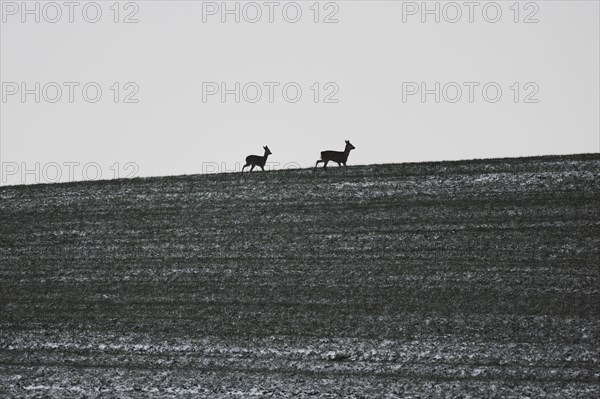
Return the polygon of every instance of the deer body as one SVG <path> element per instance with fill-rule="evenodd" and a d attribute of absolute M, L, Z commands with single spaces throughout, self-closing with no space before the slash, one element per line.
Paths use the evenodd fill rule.
<path fill-rule="evenodd" d="M 332 151 L 330 150 L 321 152 L 321 159 L 317 160 L 315 167 L 315 169 L 320 162 L 324 164 L 323 168 L 326 168 L 329 161 L 336 162 L 340 166 L 342 165 L 347 166 L 346 164 L 349 154 L 351 150 L 356 148 L 347 140 L 345 142 L 346 144 L 344 152 L 336 151 Z"/>
<path fill-rule="evenodd" d="M 246 163 L 242 168 L 242 173 L 246 167 L 251 166 L 250 172 L 251 170 L 252 172 L 255 166 L 259 166 L 264 172 L 264 167 L 267 161 L 268 156 L 272 154 L 268 147 L 264 145 L 263 149 L 264 147 L 265 152 L 263 156 L 255 155 L 250 155 L 246 157 Z"/>

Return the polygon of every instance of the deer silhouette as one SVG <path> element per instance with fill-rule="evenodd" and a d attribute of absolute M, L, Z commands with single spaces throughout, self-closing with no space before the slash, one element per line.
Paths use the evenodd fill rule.
<path fill-rule="evenodd" d="M 351 150 L 356 149 L 347 139 L 346 141 L 345 149 L 343 152 L 335 151 L 325 151 L 321 152 L 321 159 L 317 160 L 315 167 L 316 168 L 319 163 L 324 163 L 323 168 L 326 168 L 329 161 L 336 162 L 340 167 L 342 164 L 347 167 L 346 163 Z"/>
<path fill-rule="evenodd" d="M 250 172 L 251 171 L 253 170 L 255 166 L 259 166 L 264 172 L 264 166 L 266 163 L 268 156 L 272 154 L 272 153 L 267 146 L 262 147 L 264 148 L 265 152 L 263 156 L 255 155 L 250 155 L 246 157 L 246 163 L 242 168 L 242 173 L 246 167 L 251 166 Z"/>

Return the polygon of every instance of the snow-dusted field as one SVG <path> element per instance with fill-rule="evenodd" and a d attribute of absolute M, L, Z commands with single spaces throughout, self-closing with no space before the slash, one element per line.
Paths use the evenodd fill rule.
<path fill-rule="evenodd" d="M 0 397 L 206 398 L 287 397 L 356 398 L 449 397 L 600 397 L 600 154 L 570 156 L 436 163 L 363 166 L 339 169 L 175 177 L 0 188 Z"/>

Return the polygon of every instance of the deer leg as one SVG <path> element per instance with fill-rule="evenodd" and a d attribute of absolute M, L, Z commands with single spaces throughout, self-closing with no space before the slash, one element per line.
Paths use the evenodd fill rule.
<path fill-rule="evenodd" d="M 319 162 L 323 162 L 320 160 L 318 160 L 315 165 L 313 169 L 313 171 L 314 173 L 317 169 L 317 165 L 318 167 Z"/>
<path fill-rule="evenodd" d="M 244 169 L 250 165 L 248 164 L 247 164 L 243 166 L 241 171 L 242 171 L 243 174 Z"/>
<path fill-rule="evenodd" d="M 330 160 L 326 160 L 322 162 L 324 162 L 324 164 L 323 168 L 326 168 L 329 161 Z"/>
<path fill-rule="evenodd" d="M 339 168 L 340 166 L 341 168 L 341 162 L 337 162 Z"/>
<path fill-rule="evenodd" d="M 259 165 L 263 172 L 265 171 L 264 167 L 261 165 Z"/>
<path fill-rule="evenodd" d="M 254 171 L 255 165 L 252 165 L 250 170 L 252 173 L 253 169 Z"/>

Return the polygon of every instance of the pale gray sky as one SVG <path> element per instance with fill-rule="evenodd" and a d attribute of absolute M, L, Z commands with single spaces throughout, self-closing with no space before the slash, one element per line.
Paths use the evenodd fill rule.
<path fill-rule="evenodd" d="M 440 23 L 434 21 L 435 15 L 421 15 L 421 2 L 365 1 L 310 2 L 277 2 L 271 7 L 264 2 L 239 2 L 240 22 L 236 24 L 234 13 L 221 23 L 221 2 L 181 1 L 120 2 L 119 23 L 114 23 L 113 1 L 81 2 L 72 9 L 74 21 L 69 24 L 69 8 L 58 2 L 62 17 L 57 23 L 57 8 L 39 1 L 39 23 L 34 22 L 35 14 L 23 14 L 20 2 L 2 2 L 0 79 L 2 83 L 1 138 L 2 185 L 85 178 L 81 169 L 91 163 L 99 166 L 103 178 L 113 178 L 115 161 L 119 163 L 120 176 L 126 176 L 125 162 L 138 164 L 137 176 L 190 174 L 219 169 L 233 170 L 249 154 L 262 154 L 262 145 L 269 145 L 275 169 L 291 163 L 304 167 L 312 166 L 323 149 L 342 149 L 347 138 L 358 148 L 350 154 L 349 165 L 592 152 L 600 152 L 599 1 L 548 1 L 526 2 L 479 2 L 472 10 L 461 1 L 449 6 L 439 1 Z M 229 94 L 223 104 L 218 93 L 203 100 L 205 82 L 225 83 L 230 90 L 240 81 L 240 104 Z M 97 103 L 86 102 L 81 88 L 90 81 L 100 86 L 103 95 Z M 302 89 L 302 96 L 297 103 L 287 102 L 281 88 L 289 82 Z M 419 93 L 408 95 L 415 88 L 435 89 L 436 82 L 440 83 L 440 103 L 429 93 L 423 103 Z M 35 82 L 40 82 L 40 103 L 32 93 L 21 99 L 22 82 L 35 92 Z M 136 103 L 123 103 L 124 96 L 137 88 Z M 252 81 L 262 87 L 262 97 L 252 104 L 256 91 Z M 103 12 L 98 23 L 86 22 L 95 18 L 96 3 Z M 324 103 L 324 97 L 336 91 L 337 103 Z M 273 103 L 269 102 L 269 86 L 264 82 L 275 82 Z M 75 82 L 73 102 L 69 102 L 69 86 L 64 82 Z M 56 88 L 52 81 L 62 88 L 62 96 L 55 104 Z M 297 7 L 303 12 L 298 23 L 286 22 L 295 18 Z M 256 23 L 249 22 L 260 8 L 263 17 Z M 121 20 L 129 14 L 139 22 L 126 24 Z M 497 102 L 491 102 L 499 86 L 503 93 Z M 293 85 L 288 88 L 288 101 L 296 94 Z M 457 85 L 463 96 L 454 104 Z M 319 87 L 319 103 L 314 102 L 315 87 Z M 339 23 L 322 23 L 327 15 Z M 118 104 L 113 101 L 117 86 L 120 96 Z M 499 8 L 502 13 L 497 23 L 493 21 Z M 469 102 L 469 87 L 473 88 L 473 102 Z M 451 24 L 459 10 L 463 17 Z M 54 179 L 59 164 L 61 179 Z M 96 165 L 86 175 L 95 176 Z M 34 10 L 36 2 L 26 3 Z M 319 23 L 314 22 L 317 7 Z M 269 22 L 270 9 L 275 22 Z M 91 86 L 88 99 L 95 94 Z"/>

